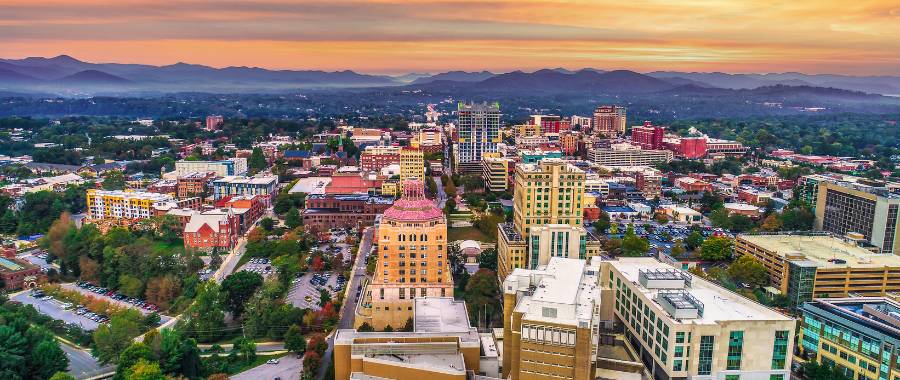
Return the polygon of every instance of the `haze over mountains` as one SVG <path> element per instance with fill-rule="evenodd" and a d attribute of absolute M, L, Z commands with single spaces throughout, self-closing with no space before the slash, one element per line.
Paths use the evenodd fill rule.
<path fill-rule="evenodd" d="M 615 93 L 706 92 L 717 89 L 740 90 L 787 86 L 808 91 L 812 86 L 846 90 L 835 94 L 861 96 L 857 92 L 888 95 L 900 95 L 900 76 L 855 76 L 824 74 L 812 75 L 799 73 L 741 74 L 658 71 L 643 74 L 626 70 L 607 71 L 592 69 L 573 71 L 560 68 L 527 72 L 517 71 L 506 73 L 451 71 L 437 74 L 413 73 L 398 76 L 372 75 L 346 71 L 329 72 L 316 70 L 273 70 L 251 67 L 232 67 L 220 68 L 182 63 L 164 66 L 84 62 L 65 55 L 51 58 L 33 57 L 22 59 L 0 59 L 0 92 L 48 93 L 63 95 L 122 94 L 189 92 L 233 93 L 272 92 L 314 88 L 324 89 L 402 86 L 413 89 L 470 92 L 508 92 L 530 90 L 551 93 L 591 92 Z"/>

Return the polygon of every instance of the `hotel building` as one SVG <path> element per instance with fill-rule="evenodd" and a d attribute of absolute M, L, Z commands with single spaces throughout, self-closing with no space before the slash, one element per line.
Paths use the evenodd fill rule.
<path fill-rule="evenodd" d="M 614 137 L 624 134 L 626 130 L 626 108 L 618 106 L 598 106 L 593 113 L 593 121 L 592 129 L 594 134 L 602 134 L 609 137 Z"/>
<path fill-rule="evenodd" d="M 396 328 L 403 326 L 412 315 L 413 301 L 420 297 L 453 297 L 453 281 L 447 257 L 447 220 L 443 213 L 432 201 L 425 198 L 422 181 L 409 181 L 404 185 L 403 196 L 384 212 L 376 231 L 377 245 L 377 263 L 373 280 L 369 283 L 356 315 L 356 327 L 365 322 L 379 330 L 389 325 Z"/>
<path fill-rule="evenodd" d="M 900 207 L 900 194 L 892 192 L 885 187 L 856 182 L 840 182 L 824 181 L 817 184 L 817 188 L 815 208 L 815 229 L 832 233 L 838 235 L 846 235 L 852 233 L 861 234 L 868 243 L 878 248 L 884 253 L 900 253 L 900 231 L 898 227 Z"/>
<path fill-rule="evenodd" d="M 487 104 L 488 103 L 474 104 L 459 103 L 454 147 L 454 171 L 462 173 L 479 173 L 481 169 L 481 163 L 485 153 L 497 153 L 497 144 L 502 141 L 499 133 L 500 123 L 500 116 L 499 103 Z"/>

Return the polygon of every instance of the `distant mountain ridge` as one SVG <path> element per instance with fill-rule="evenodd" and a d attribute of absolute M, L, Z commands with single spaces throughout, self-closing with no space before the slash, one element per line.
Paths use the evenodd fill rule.
<path fill-rule="evenodd" d="M 627 70 L 602 70 L 590 68 L 571 70 L 559 67 L 531 72 L 516 71 L 501 73 L 486 71 L 449 71 L 435 74 L 415 73 L 394 76 L 365 74 L 352 71 L 290 70 L 273 70 L 256 67 L 226 67 L 222 68 L 186 63 L 158 66 L 142 64 L 98 63 L 84 62 L 65 54 L 51 58 L 33 57 L 21 59 L 0 59 L 0 91 L 31 93 L 145 93 L 202 92 L 225 93 L 273 92 L 302 89 L 327 89 L 401 86 L 422 89 L 498 92 L 518 91 L 620 93 L 640 94 L 691 89 L 715 88 L 739 90 L 776 86 L 820 87 L 877 94 L 900 95 L 900 76 L 860 76 L 792 73 L 746 74 L 658 71 L 643 74 Z"/>

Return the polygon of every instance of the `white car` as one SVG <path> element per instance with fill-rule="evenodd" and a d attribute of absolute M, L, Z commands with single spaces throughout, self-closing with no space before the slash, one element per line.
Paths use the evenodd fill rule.
<path fill-rule="evenodd" d="M 279 360 L 277 359 L 271 359 L 266 362 L 268 364 L 278 364 L 279 362 Z"/>

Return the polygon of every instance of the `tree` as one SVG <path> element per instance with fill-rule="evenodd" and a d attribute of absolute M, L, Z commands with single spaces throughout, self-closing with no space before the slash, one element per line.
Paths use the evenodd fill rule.
<path fill-rule="evenodd" d="M 766 217 L 762 223 L 761 228 L 766 231 L 777 231 L 781 230 L 782 226 L 782 222 L 778 215 L 773 213 Z"/>
<path fill-rule="evenodd" d="M 285 216 L 285 224 L 289 229 L 294 229 L 302 225 L 302 219 L 299 212 L 297 208 L 291 208 Z"/>
<path fill-rule="evenodd" d="M 273 228 L 275 223 L 273 219 L 268 217 L 264 217 L 264 218 L 260 220 L 260 226 L 266 231 L 272 231 Z"/>
<path fill-rule="evenodd" d="M 0 378 L 9 379 L 17 379 L 21 378 L 26 358 L 28 346 L 26 339 L 20 333 L 10 326 L 0 326 Z"/>
<path fill-rule="evenodd" d="M 125 177 L 123 172 L 118 170 L 113 170 L 106 173 L 103 180 L 102 184 L 103 190 L 125 190 Z"/>
<path fill-rule="evenodd" d="M 709 218 L 713 226 L 716 227 L 726 229 L 731 229 L 730 221 L 727 210 L 723 208 L 718 208 L 710 213 Z"/>
<path fill-rule="evenodd" d="M 50 380 L 76 380 L 74 377 L 65 372 L 58 372 L 53 375 L 53 376 L 48 379 Z"/>
<path fill-rule="evenodd" d="M 795 207 L 783 212 L 782 217 L 783 229 L 789 231 L 796 231 L 800 230 L 805 231 L 812 229 L 815 216 L 810 210 L 804 207 Z"/>
<path fill-rule="evenodd" d="M 810 361 L 803 364 L 802 371 L 805 378 L 812 380 L 853 380 L 838 369 L 833 366 L 820 364 L 815 361 Z"/>
<path fill-rule="evenodd" d="M 225 308 L 232 313 L 235 318 L 238 318 L 242 313 L 247 302 L 253 295 L 263 284 L 263 279 L 261 275 L 255 272 L 241 271 L 228 276 L 223 282 L 221 286 L 225 296 Z"/>
<path fill-rule="evenodd" d="M 688 249 L 692 251 L 698 248 L 704 242 L 704 238 L 702 234 L 698 231 L 694 230 L 685 238 L 685 243 Z"/>
<path fill-rule="evenodd" d="M 757 288 L 762 287 L 767 285 L 769 280 L 767 271 L 764 265 L 750 255 L 743 255 L 736 260 L 728 267 L 727 272 L 730 277 L 735 281 L 748 284 L 752 287 Z"/>
<path fill-rule="evenodd" d="M 481 320 L 476 316 L 484 316 L 489 322 L 497 309 L 500 297 L 500 289 L 495 272 L 488 269 L 481 268 L 469 280 L 465 289 L 465 299 L 472 318 L 479 321 Z"/>
<path fill-rule="evenodd" d="M 322 333 L 313 333 L 309 338 L 307 346 L 307 350 L 316 352 L 321 355 L 325 352 L 328 346 L 325 337 Z"/>
<path fill-rule="evenodd" d="M 65 371 L 69 364 L 69 360 L 67 356 L 60 347 L 58 341 L 47 339 L 42 341 L 32 350 L 29 361 L 30 373 L 33 378 L 42 379 L 49 379 L 53 374 L 61 371 Z"/>
<path fill-rule="evenodd" d="M 317 353 L 313 351 L 307 351 L 303 358 L 303 369 L 302 380 L 311 379 L 315 378 L 315 376 L 321 364 L 321 356 Z"/>
<path fill-rule="evenodd" d="M 241 337 L 236 339 L 233 343 L 232 353 L 234 353 L 242 361 L 246 363 L 250 362 L 255 359 L 256 355 L 256 345 L 254 341 L 250 339 Z"/>
<path fill-rule="evenodd" d="M 261 148 L 255 147 L 252 151 L 251 155 L 248 161 L 248 168 L 251 174 L 255 174 L 267 168 L 268 164 Z"/>
<path fill-rule="evenodd" d="M 123 379 L 130 368 L 142 360 L 150 362 L 154 362 L 157 360 L 157 356 L 147 344 L 136 342 L 131 344 L 121 352 L 118 358 L 117 363 L 116 379 Z"/>
<path fill-rule="evenodd" d="M 287 331 L 284 336 L 285 344 L 285 349 L 299 354 L 300 353 L 306 351 L 306 340 L 302 333 L 301 327 L 297 325 L 292 325 Z"/>
<path fill-rule="evenodd" d="M 747 215 L 734 214 L 729 217 L 730 230 L 734 232 L 744 232 L 754 228 L 754 223 Z"/>
<path fill-rule="evenodd" d="M 633 225 L 628 225 L 628 226 L 622 240 L 622 255 L 632 257 L 644 256 L 649 251 L 650 245 L 649 241 L 646 239 L 636 235 Z"/>
<path fill-rule="evenodd" d="M 214 341 L 219 337 L 224 326 L 224 316 L 221 291 L 220 286 L 214 282 L 205 282 L 199 285 L 195 301 L 188 310 L 183 313 L 184 318 L 179 323 L 183 332 L 190 336 L 196 337 L 201 341 Z"/>
<path fill-rule="evenodd" d="M 142 326 L 142 316 L 137 310 L 131 309 L 126 309 L 111 316 L 109 323 L 100 325 L 93 334 L 93 354 L 103 363 L 109 363 L 117 360 L 120 354 L 130 345 L 131 339 L 140 334 Z"/>
<path fill-rule="evenodd" d="M 683 257 L 686 252 L 686 249 L 684 244 L 681 239 L 679 239 L 674 242 L 672 249 L 671 247 L 671 255 L 674 257 L 678 258 Z"/>
<path fill-rule="evenodd" d="M 155 304 L 164 310 L 169 308 L 170 302 L 176 298 L 180 291 L 180 282 L 178 278 L 172 275 L 164 275 L 166 276 L 156 277 L 148 281 L 145 293 L 148 302 Z M 85 273 L 82 269 L 82 275 Z"/>
<path fill-rule="evenodd" d="M 126 370 L 124 378 L 126 380 L 165 380 L 165 377 L 157 363 L 152 363 L 146 360 L 141 359 L 133 366 Z"/>
<path fill-rule="evenodd" d="M 701 257 L 703 260 L 716 261 L 727 260 L 731 255 L 732 243 L 731 239 L 724 237 L 710 237 L 701 244 Z"/>
<path fill-rule="evenodd" d="M 482 251 L 479 256 L 479 268 L 489 269 L 496 272 L 498 268 L 498 254 L 496 249 L 490 248 Z"/>
<path fill-rule="evenodd" d="M 374 330 L 374 328 L 367 322 L 363 322 L 357 330 L 359 332 L 373 332 Z"/>
<path fill-rule="evenodd" d="M 593 227 L 594 227 L 596 231 L 602 233 L 607 231 L 610 227 L 611 223 L 609 214 L 605 211 L 601 210 L 599 219 L 593 223 Z"/>

